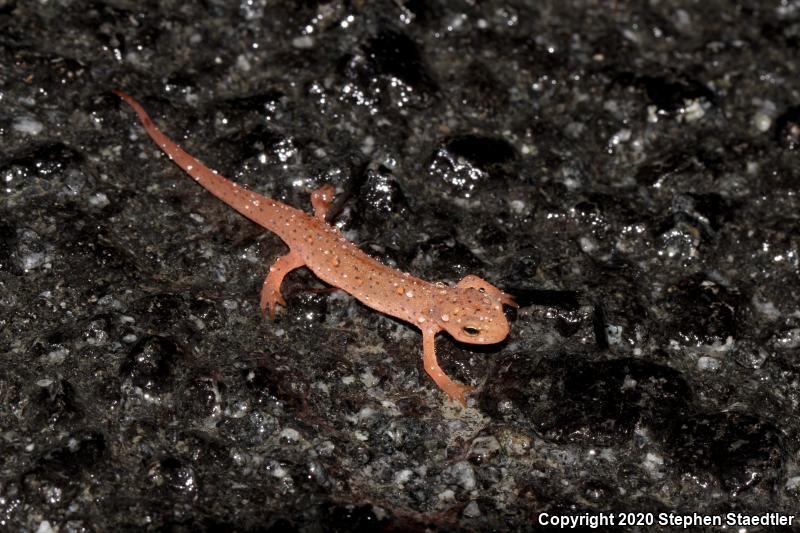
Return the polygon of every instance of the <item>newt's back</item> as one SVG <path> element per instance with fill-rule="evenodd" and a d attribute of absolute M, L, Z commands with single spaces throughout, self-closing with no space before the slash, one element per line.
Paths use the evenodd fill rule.
<path fill-rule="evenodd" d="M 281 236 L 289 246 L 303 257 L 304 264 L 322 280 L 347 292 L 371 308 L 418 325 L 420 315 L 426 313 L 431 304 L 430 293 L 436 288 L 428 282 L 386 266 L 368 255 L 348 240 L 337 230 L 320 219 L 303 213 L 295 219 L 304 221 L 294 226 L 288 238 Z"/>

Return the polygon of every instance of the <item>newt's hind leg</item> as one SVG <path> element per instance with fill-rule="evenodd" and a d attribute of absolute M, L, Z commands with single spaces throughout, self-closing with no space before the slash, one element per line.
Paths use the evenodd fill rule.
<path fill-rule="evenodd" d="M 324 221 L 328 211 L 333 202 L 335 192 L 335 188 L 331 185 L 324 185 L 312 192 L 311 197 L 312 206 L 316 217 Z"/>
<path fill-rule="evenodd" d="M 279 257 L 270 267 L 269 273 L 264 281 L 261 292 L 260 301 L 260 306 L 263 317 L 268 307 L 270 319 L 274 319 L 275 308 L 277 304 L 286 305 L 281 293 L 280 287 L 285 276 L 291 271 L 304 265 L 303 258 L 291 251 L 286 255 Z"/>

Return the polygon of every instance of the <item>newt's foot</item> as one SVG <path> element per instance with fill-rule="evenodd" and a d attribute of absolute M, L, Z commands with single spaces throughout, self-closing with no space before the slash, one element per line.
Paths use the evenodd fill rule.
<path fill-rule="evenodd" d="M 476 387 L 460 384 L 454 383 L 452 387 L 445 391 L 451 399 L 459 402 L 464 408 L 467 405 L 466 400 L 466 394 L 477 390 Z"/>
<path fill-rule="evenodd" d="M 332 185 L 326 184 L 313 191 L 311 195 L 311 203 L 316 217 L 320 219 L 325 220 L 328 211 L 333 202 L 335 193 L 335 189 Z"/>
<path fill-rule="evenodd" d="M 423 365 L 425 370 L 440 389 L 448 395 L 451 399 L 459 402 L 462 406 L 466 407 L 466 394 L 475 390 L 477 388 L 453 381 L 445 374 L 439 365 L 435 353 L 435 336 L 439 329 L 423 329 Z"/>
<path fill-rule="evenodd" d="M 269 273 L 263 283 L 260 298 L 260 306 L 263 317 L 268 307 L 269 309 L 270 320 L 274 320 L 275 308 L 277 304 L 285 306 L 286 304 L 281 294 L 280 287 L 286 274 L 291 271 L 303 265 L 301 257 L 290 250 L 290 253 L 280 257 L 273 263 L 269 270 Z"/>
<path fill-rule="evenodd" d="M 260 306 L 262 317 L 265 316 L 267 309 L 269 309 L 269 314 L 270 320 L 274 320 L 275 312 L 275 307 L 279 304 L 284 306 L 286 305 L 285 301 L 280 292 L 279 287 L 273 287 L 272 284 L 268 283 L 269 277 L 263 285 L 260 298 Z"/>

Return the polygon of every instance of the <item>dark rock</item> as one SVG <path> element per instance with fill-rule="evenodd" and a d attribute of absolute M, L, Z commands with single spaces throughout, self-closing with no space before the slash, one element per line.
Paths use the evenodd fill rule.
<path fill-rule="evenodd" d="M 407 215 L 409 209 L 408 202 L 400 184 L 384 166 L 376 169 L 368 169 L 358 197 L 359 203 L 359 211 L 367 222 L 380 222 L 385 224 L 386 220 Z"/>
<path fill-rule="evenodd" d="M 744 312 L 743 298 L 735 291 L 707 278 L 704 274 L 700 273 L 686 278 L 667 288 L 664 303 L 668 316 L 664 334 L 686 345 L 711 344 L 718 342 L 724 343 L 729 337 L 736 339 L 739 333 L 739 326 Z"/>
<path fill-rule="evenodd" d="M 328 291 L 309 288 L 303 288 L 284 295 L 287 302 L 285 310 L 285 319 L 299 330 L 311 331 L 325 321 L 328 311 Z"/>
<path fill-rule="evenodd" d="M 327 509 L 324 531 L 331 533 L 348 532 L 364 533 L 382 530 L 390 524 L 389 518 L 378 518 L 373 510 L 371 505 L 364 504 L 362 505 L 342 505 L 332 506 Z"/>
<path fill-rule="evenodd" d="M 796 513 L 800 380 L 798 145 L 798 98 L 791 88 L 800 26 L 789 2 L 598 2 L 462 2 L 310 0 L 295 2 L 0 1 L 0 435 L 0 529 L 12 531 L 260 531 L 273 530 L 515 531 L 560 529 L 536 523 L 540 513 L 597 516 L 599 512 Z M 443 332 L 436 337 L 441 366 L 453 377 L 476 386 L 466 410 L 450 403 L 422 369 L 420 327 L 385 316 L 323 286 L 306 267 L 290 273 L 282 289 L 289 303 L 272 322 L 258 316 L 258 291 L 270 262 L 287 251 L 284 243 L 198 188 L 147 137 L 131 111 L 110 90 L 132 93 L 177 144 L 234 180 L 310 213 L 309 190 L 326 182 L 340 189 L 330 220 L 368 253 L 413 275 L 446 282 L 474 273 L 517 297 L 521 309 L 504 309 L 512 328 L 506 341 L 486 346 L 460 344 Z"/>
<path fill-rule="evenodd" d="M 491 137 L 475 135 L 461 135 L 443 141 L 441 147 L 436 150 L 432 156 L 428 171 L 438 179 L 446 183 L 458 191 L 471 192 L 476 189 L 507 178 L 513 174 L 516 157 L 516 150 L 505 140 Z"/>
<path fill-rule="evenodd" d="M 380 32 L 368 41 L 364 47 L 364 54 L 366 70 L 362 70 L 358 75 L 363 79 L 375 76 L 394 76 L 418 90 L 423 91 L 429 91 L 434 88 L 434 84 L 424 65 L 423 59 L 418 46 L 410 37 L 398 31 L 387 29 Z"/>
<path fill-rule="evenodd" d="M 775 490 L 774 484 L 781 479 L 786 455 L 785 437 L 779 428 L 752 415 L 734 412 L 721 412 L 689 416 L 677 425 L 669 441 L 672 448 L 670 452 L 677 462 L 679 468 L 700 482 L 717 481 L 734 496 L 759 484 L 766 484 L 769 491 Z"/>
<path fill-rule="evenodd" d="M 458 98 L 463 107 L 462 110 L 479 115 L 485 115 L 488 119 L 501 112 L 509 103 L 508 88 L 503 86 L 495 77 L 488 66 L 482 62 L 474 61 L 467 66 L 459 84 Z"/>
<path fill-rule="evenodd" d="M 514 295 L 516 301 L 521 307 L 525 307 L 533 305 L 552 307 L 567 311 L 576 311 L 580 306 L 580 299 L 581 295 L 579 291 L 563 290 L 533 289 L 509 287 L 507 291 Z"/>
<path fill-rule="evenodd" d="M 450 236 L 439 235 L 419 244 L 417 260 L 423 260 L 425 265 L 418 268 L 421 272 L 432 266 L 436 272 L 446 271 L 450 277 L 456 281 L 469 273 L 481 272 L 482 261 L 474 255 L 468 247 Z"/>
<path fill-rule="evenodd" d="M 148 475 L 148 481 L 156 487 L 162 487 L 173 493 L 187 495 L 192 495 L 198 491 L 198 481 L 192 467 L 175 457 L 165 457 L 149 468 Z"/>
<path fill-rule="evenodd" d="M 175 377 L 175 367 L 179 359 L 183 357 L 183 353 L 180 347 L 171 339 L 158 336 L 150 336 L 142 339 L 134 345 L 120 367 L 119 373 L 122 379 L 129 380 L 134 387 L 138 387 L 148 392 L 162 392 L 172 385 Z"/>
<path fill-rule="evenodd" d="M 212 376 L 201 376 L 191 379 L 186 387 L 181 394 L 181 401 L 183 408 L 181 411 L 182 415 L 197 419 L 201 419 L 220 415 L 224 399 L 225 385 L 217 381 Z"/>
<path fill-rule="evenodd" d="M 68 381 L 64 379 L 57 379 L 36 387 L 31 396 L 27 416 L 34 427 L 41 428 L 45 426 L 55 426 L 77 421 L 84 417 L 84 410 L 79 401 L 74 386 Z"/>
<path fill-rule="evenodd" d="M 673 112 L 681 110 L 690 102 L 694 100 L 703 100 L 709 103 L 714 103 L 716 99 L 714 94 L 706 85 L 695 79 L 681 76 L 674 77 L 654 76 L 640 76 L 635 81 L 644 88 L 649 99 L 660 111 Z"/>
<path fill-rule="evenodd" d="M 794 150 L 800 147 L 800 106 L 795 106 L 788 109 L 775 119 L 775 137 L 782 146 L 790 150 Z"/>
<path fill-rule="evenodd" d="M 497 368 L 502 369 L 490 377 L 480 402 L 492 416 L 513 417 L 524 417 L 530 429 L 553 441 L 607 444 L 625 442 L 632 438 L 634 429 L 646 427 L 656 433 L 663 433 L 666 429 L 679 422 L 690 411 L 692 394 L 689 386 L 679 372 L 667 367 L 647 361 L 627 358 L 607 361 L 590 361 L 578 355 L 562 355 L 557 358 L 526 361 L 520 353 L 498 363 Z M 498 408 L 505 402 L 510 402 L 511 410 L 504 407 L 505 414 Z"/>
<path fill-rule="evenodd" d="M 17 245 L 17 231 L 15 227 L 6 222 L 0 222 L 0 271 L 7 271 L 21 275 L 21 269 L 16 268 L 16 263 L 12 260 L 13 252 Z M 2 218 L 7 220 L 7 216 Z"/>
<path fill-rule="evenodd" d="M 46 142 L 32 145 L 16 153 L 4 154 L 0 161 L 0 173 L 5 173 L 16 167 L 22 168 L 25 174 L 34 175 L 43 179 L 51 179 L 69 167 L 78 166 L 83 162 L 83 154 L 71 147 L 59 142 Z"/>
<path fill-rule="evenodd" d="M 293 375 L 295 371 L 294 361 L 288 356 L 273 354 L 264 354 L 259 357 L 259 366 L 247 370 L 245 376 L 245 384 L 249 393 L 254 399 L 257 405 L 266 407 L 275 402 L 280 402 L 287 409 L 303 409 L 307 401 L 308 388 Z"/>
<path fill-rule="evenodd" d="M 107 444 L 104 434 L 91 432 L 83 435 L 71 436 L 68 441 L 60 443 L 60 446 L 44 454 L 37 463 L 41 469 L 50 472 L 56 472 L 68 476 L 75 476 L 83 472 L 90 472 L 97 468 L 107 455 Z"/>

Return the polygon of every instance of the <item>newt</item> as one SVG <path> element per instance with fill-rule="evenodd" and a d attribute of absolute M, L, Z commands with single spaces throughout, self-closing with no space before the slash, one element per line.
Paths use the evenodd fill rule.
<path fill-rule="evenodd" d="M 339 230 L 326 222 L 325 217 L 333 201 L 335 188 L 326 184 L 311 194 L 312 216 L 300 210 L 242 187 L 220 175 L 183 150 L 160 130 L 138 102 L 122 91 L 113 91 L 134 110 L 146 132 L 159 148 L 186 173 L 210 193 L 241 214 L 280 237 L 289 248 L 289 253 L 277 258 L 271 266 L 261 289 L 260 304 L 262 316 L 267 312 L 274 319 L 276 305 L 286 306 L 280 289 L 283 279 L 290 271 L 305 266 L 321 280 L 350 294 L 368 307 L 414 325 L 422 331 L 424 369 L 442 391 L 452 399 L 466 405 L 465 395 L 475 388 L 451 380 L 439 366 L 435 351 L 435 336 L 444 330 L 460 342 L 483 345 L 497 343 L 508 337 L 509 325 L 502 310 L 504 305 L 518 307 L 511 296 L 475 275 L 467 275 L 452 287 L 442 283 L 432 283 L 388 267 L 366 254 L 343 236 Z"/>

